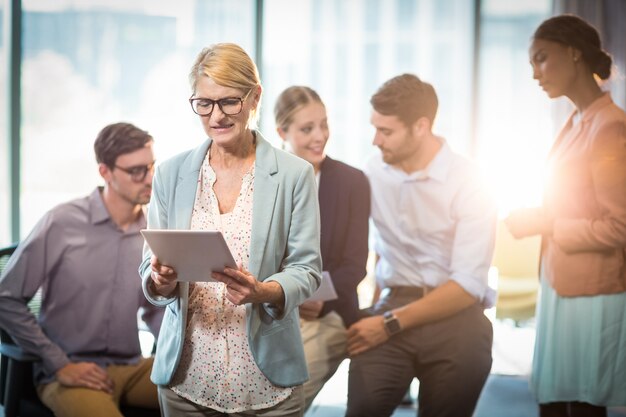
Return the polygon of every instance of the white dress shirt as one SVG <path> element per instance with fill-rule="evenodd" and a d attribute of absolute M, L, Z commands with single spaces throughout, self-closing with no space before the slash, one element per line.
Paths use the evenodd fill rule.
<path fill-rule="evenodd" d="M 446 142 L 442 140 L 442 147 L 426 169 L 409 174 L 384 162 L 380 153 L 369 160 L 365 170 L 371 184 L 372 196 L 372 209 L 371 214 L 374 224 L 374 248 L 380 259 L 376 266 L 376 281 L 381 288 L 399 286 L 437 287 L 450 280 L 456 281 L 462 288 L 482 302 L 485 307 L 492 307 L 495 301 L 495 291 L 488 286 L 487 279 L 495 242 L 496 210 L 492 200 L 484 190 L 478 170 L 471 162 L 452 151 Z"/>

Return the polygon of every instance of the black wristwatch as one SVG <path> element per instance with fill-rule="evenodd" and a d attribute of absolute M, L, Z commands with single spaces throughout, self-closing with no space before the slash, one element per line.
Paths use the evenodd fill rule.
<path fill-rule="evenodd" d="M 383 314 L 385 330 L 389 336 L 399 333 L 401 330 L 400 324 L 397 318 L 392 311 L 388 311 Z"/>

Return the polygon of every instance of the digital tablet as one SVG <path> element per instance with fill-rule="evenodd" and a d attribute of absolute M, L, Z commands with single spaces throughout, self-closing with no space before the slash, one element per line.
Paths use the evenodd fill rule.
<path fill-rule="evenodd" d="M 158 258 L 162 264 L 170 266 L 177 272 L 179 281 L 195 282 L 199 281 L 216 282 L 211 276 L 211 272 L 222 272 L 225 267 L 237 268 L 236 263 L 220 231 L 182 230 L 144 229 L 140 231 L 151 250 Z"/>

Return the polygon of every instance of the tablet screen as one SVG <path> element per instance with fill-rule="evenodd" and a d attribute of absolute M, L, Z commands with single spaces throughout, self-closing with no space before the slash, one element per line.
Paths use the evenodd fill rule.
<path fill-rule="evenodd" d="M 225 267 L 238 268 L 221 232 L 217 231 L 185 230 L 143 229 L 141 232 L 151 250 L 163 265 L 171 266 L 177 272 L 179 281 L 201 281 L 216 282 L 211 276 L 211 272 L 222 272 Z"/>

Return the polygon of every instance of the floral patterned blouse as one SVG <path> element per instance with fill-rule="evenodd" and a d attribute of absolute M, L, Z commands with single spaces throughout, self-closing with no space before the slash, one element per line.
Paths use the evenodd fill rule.
<path fill-rule="evenodd" d="M 190 283 L 188 319 L 181 359 L 170 386 L 175 393 L 197 404 L 225 413 L 231 413 L 268 408 L 281 402 L 291 395 L 292 388 L 277 387 L 270 382 L 259 369 L 251 353 L 248 342 L 245 305 L 236 306 L 226 299 L 225 284 L 216 282 Z M 201 168 L 191 222 L 191 230 L 218 230 L 222 232 L 236 262 L 247 269 L 250 251 L 253 197 L 254 164 L 243 177 L 241 189 L 234 208 L 230 213 L 220 214 L 217 198 L 212 188 L 217 178 L 209 163 L 210 149 Z"/>

